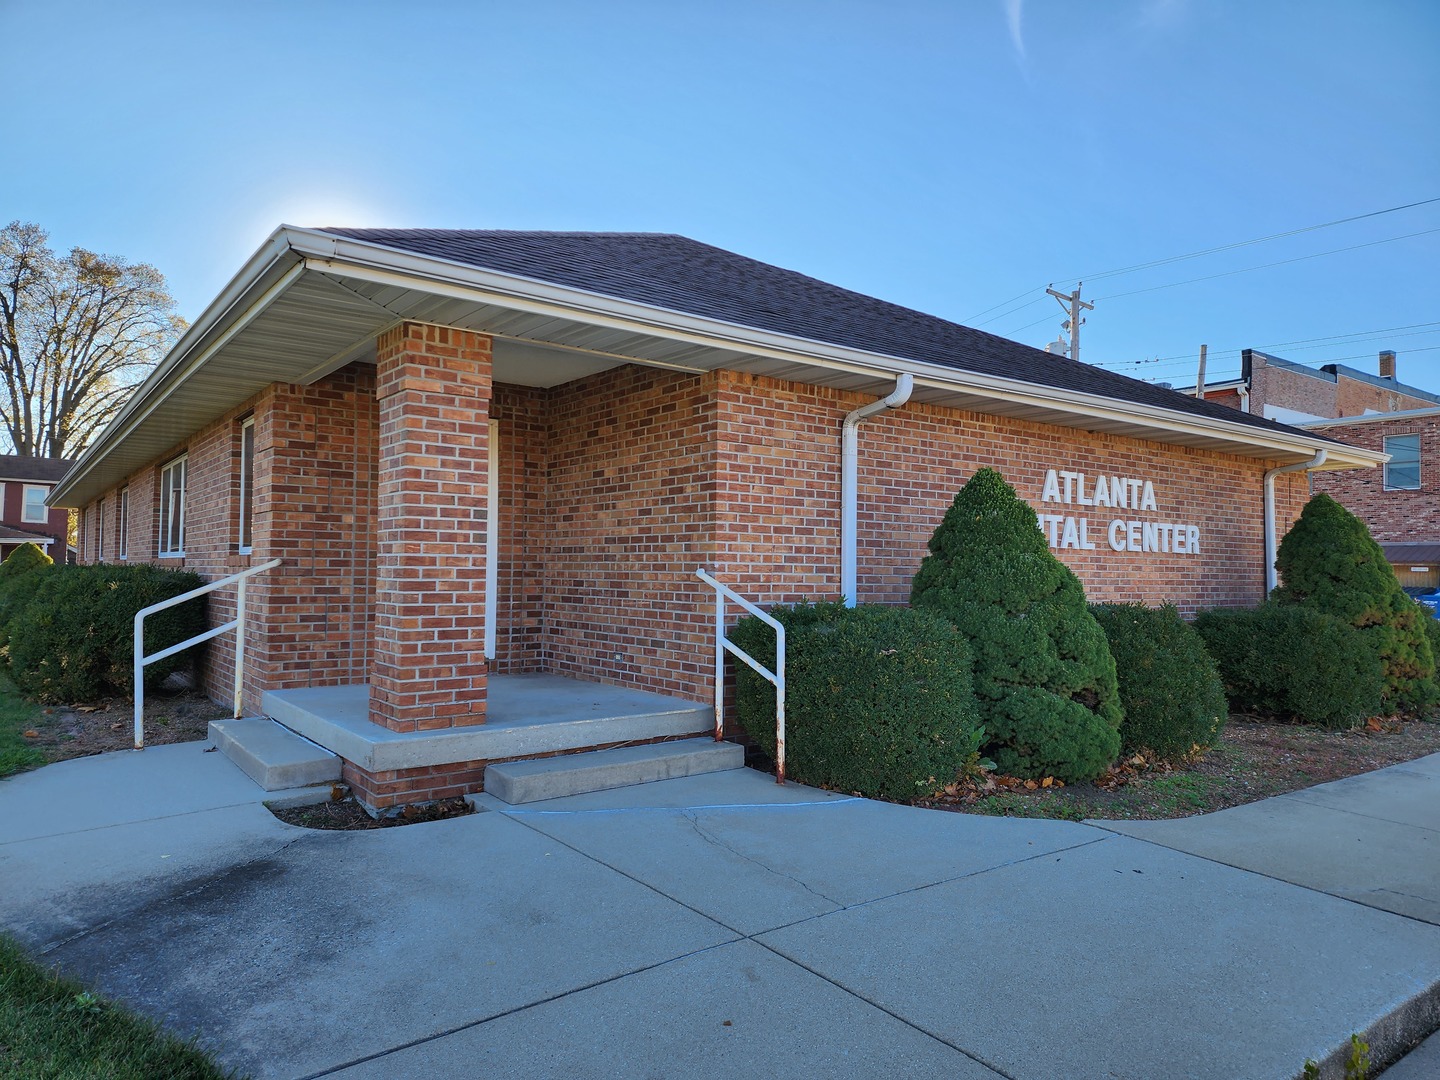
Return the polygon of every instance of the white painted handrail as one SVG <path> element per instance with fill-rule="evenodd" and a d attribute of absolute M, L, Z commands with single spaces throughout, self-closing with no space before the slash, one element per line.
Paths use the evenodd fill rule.
<path fill-rule="evenodd" d="M 785 784 L 785 716 L 786 694 L 785 671 L 786 639 L 783 625 L 760 608 L 720 582 L 703 569 L 697 569 L 697 576 L 715 591 L 715 740 L 723 739 L 724 657 L 727 651 L 745 663 L 773 685 L 776 691 L 776 767 L 777 783 Z M 725 601 L 727 597 L 772 628 L 776 635 L 776 665 L 774 671 L 769 670 L 730 640 L 725 634 Z"/>
<path fill-rule="evenodd" d="M 134 617 L 134 750 L 143 750 L 143 729 L 144 667 L 232 630 L 236 632 L 235 648 L 234 717 L 240 719 L 243 682 L 245 603 L 247 579 L 281 565 L 283 560 L 277 558 L 142 609 Z M 143 623 L 147 616 L 233 584 L 237 584 L 236 619 L 148 656 L 144 655 Z"/>

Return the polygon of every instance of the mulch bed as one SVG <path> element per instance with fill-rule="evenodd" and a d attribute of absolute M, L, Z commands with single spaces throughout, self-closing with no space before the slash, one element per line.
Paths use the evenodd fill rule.
<path fill-rule="evenodd" d="M 1070 785 L 989 775 L 948 786 L 938 797 L 917 801 L 917 805 L 950 811 L 1036 817 L 1153 819 L 1181 817 L 1207 813 L 1393 765 L 1440 751 L 1440 722 L 1420 720 L 1381 719 L 1348 731 L 1329 731 L 1232 715 L 1216 747 L 1188 764 L 1175 765 L 1135 756 L 1093 783 Z"/>
<path fill-rule="evenodd" d="M 46 706 L 33 729 L 34 735 L 26 734 L 26 743 L 43 753 L 52 762 L 133 748 L 133 701 L 108 699 L 65 706 Z M 147 691 L 144 712 L 144 738 L 146 746 L 203 740 L 207 738 L 209 721 L 227 718 L 231 712 L 191 689 L 164 689 Z"/>
<path fill-rule="evenodd" d="M 311 806 L 271 810 L 276 817 L 290 824 L 313 829 L 344 831 L 355 831 L 393 827 L 465 816 L 476 812 L 476 808 L 464 799 L 459 797 L 417 806 L 406 806 L 396 814 L 374 818 L 352 797 Z"/>

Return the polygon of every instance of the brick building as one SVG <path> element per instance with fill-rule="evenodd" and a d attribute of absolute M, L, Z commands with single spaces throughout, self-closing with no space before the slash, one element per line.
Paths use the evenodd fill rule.
<path fill-rule="evenodd" d="M 1440 407 L 1440 395 L 1398 382 L 1395 352 L 1380 351 L 1376 376 L 1335 362 L 1315 369 L 1252 349 L 1244 349 L 1240 379 L 1205 383 L 1205 400 L 1285 423 L 1300 424 L 1319 420 Z M 1194 397 L 1195 391 L 1192 386 L 1179 392 Z"/>
<path fill-rule="evenodd" d="M 1267 512 L 1283 532 L 1307 496 L 1305 468 L 1373 466 L 1381 455 L 1090 367 L 672 235 L 283 228 L 256 254 L 66 477 L 54 499 L 81 507 L 87 558 L 145 559 L 194 569 L 211 580 L 275 557 L 284 565 L 253 579 L 243 676 L 245 710 L 275 716 L 344 759 L 344 776 L 371 808 L 435 798 L 478 787 L 486 762 L 701 731 L 714 689 L 713 595 L 695 574 L 702 566 L 756 603 L 839 596 L 899 604 L 945 507 L 978 466 L 995 466 L 1037 510 L 1052 545 L 1096 599 L 1174 601 L 1183 609 L 1258 602 L 1266 590 Z M 516 717 L 506 703 L 537 672 L 658 696 L 674 704 L 663 723 L 598 730 Z M 206 685 L 225 698 L 235 662 L 231 639 L 209 646 Z M 231 618 L 230 600 L 214 601 L 214 619 Z"/>
<path fill-rule="evenodd" d="M 1405 587 L 1416 588 L 1440 588 L 1440 406 L 1306 424 L 1320 435 L 1391 456 L 1382 469 L 1347 470 L 1314 476 L 1314 491 L 1327 493 L 1366 522 Z"/>
<path fill-rule="evenodd" d="M 56 562 L 67 562 L 68 509 L 48 507 L 47 501 L 52 490 L 70 468 L 71 461 L 57 458 L 0 455 L 0 562 L 25 542 L 37 545 Z"/>

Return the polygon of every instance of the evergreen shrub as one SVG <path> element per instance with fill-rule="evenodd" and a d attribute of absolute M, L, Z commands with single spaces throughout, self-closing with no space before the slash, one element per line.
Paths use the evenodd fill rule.
<path fill-rule="evenodd" d="M 1155 609 L 1138 603 L 1092 605 L 1090 609 L 1105 632 L 1116 667 L 1119 694 L 1124 714 L 1120 729 L 1123 752 L 1146 751 L 1167 759 L 1184 757 L 1196 750 L 1212 747 L 1227 717 L 1227 703 L 1219 673 L 1201 638 L 1170 603 Z"/>
<path fill-rule="evenodd" d="M 1383 687 L 1382 662 L 1360 632 L 1334 616 L 1301 605 L 1267 602 L 1254 609 L 1214 609 L 1199 613 L 1194 624 L 1218 668 L 1233 710 L 1335 729 L 1345 729 L 1381 712 Z"/>
<path fill-rule="evenodd" d="M 1102 629 L 1088 609 L 1079 579 L 1049 551 L 1035 513 L 994 470 L 984 467 L 962 488 L 929 542 L 929 551 L 912 582 L 911 604 L 944 616 L 960 630 L 972 648 L 976 700 L 987 737 L 987 752 L 1002 773 L 1031 778 L 1054 776 L 1068 782 L 1090 780 L 1103 773 L 1119 754 L 1121 710 L 1113 661 Z"/>
<path fill-rule="evenodd" d="M 11 620 L 27 606 L 44 579 L 44 575 L 54 569 L 54 561 L 36 545 L 27 543 L 16 548 L 0 565 L 0 656 L 8 657 Z"/>
<path fill-rule="evenodd" d="M 1282 584 L 1271 595 L 1276 602 L 1301 605 L 1333 616 L 1355 628 L 1380 660 L 1384 680 L 1383 705 L 1387 711 L 1414 713 L 1436 704 L 1435 659 L 1425 627 L 1428 615 L 1404 592 L 1378 544 L 1372 538 L 1363 522 L 1326 494 L 1313 496 L 1279 546 L 1276 563 Z"/>
<path fill-rule="evenodd" d="M 0 581 L 45 567 L 53 566 L 53 559 L 34 543 L 26 543 L 17 547 L 0 565 Z"/>
<path fill-rule="evenodd" d="M 98 564 L 60 567 L 44 575 L 25 608 L 10 620 L 9 655 L 12 677 L 23 690 L 43 702 L 74 702 L 133 693 L 133 619 L 142 608 L 201 586 L 202 580 L 194 573 L 142 565 Z M 207 627 L 203 596 L 146 618 L 144 646 L 147 656 L 201 632 Z M 145 667 L 146 689 L 157 687 L 169 674 L 191 663 L 192 655 L 189 650 Z"/>
<path fill-rule="evenodd" d="M 945 620 L 927 612 L 877 605 L 848 608 L 838 602 L 776 607 L 770 612 L 786 629 L 787 734 L 786 755 L 787 775 L 803 783 L 901 801 L 923 797 L 952 781 L 977 751 L 981 736 L 971 689 L 969 656 L 963 639 Z M 737 664 L 737 716 L 750 737 L 772 757 L 775 752 L 775 693 L 772 685 L 741 662 Z M 730 632 L 732 641 L 773 671 L 775 632 L 756 617 L 746 617 Z"/>

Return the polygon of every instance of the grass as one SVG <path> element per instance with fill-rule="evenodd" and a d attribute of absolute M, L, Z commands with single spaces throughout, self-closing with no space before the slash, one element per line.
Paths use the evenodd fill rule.
<path fill-rule="evenodd" d="M 13 941 L 0 934 L 0 1076 L 42 1080 L 225 1080 L 230 1076 L 195 1047 L 167 1035 L 154 1024 L 100 998 L 75 982 L 52 974 L 28 958 Z"/>
<path fill-rule="evenodd" d="M 23 697 L 6 674 L 0 671 L 0 779 L 45 764 L 46 756 L 30 744 L 24 735 L 24 731 L 33 730 L 41 714 L 41 708 Z"/>

